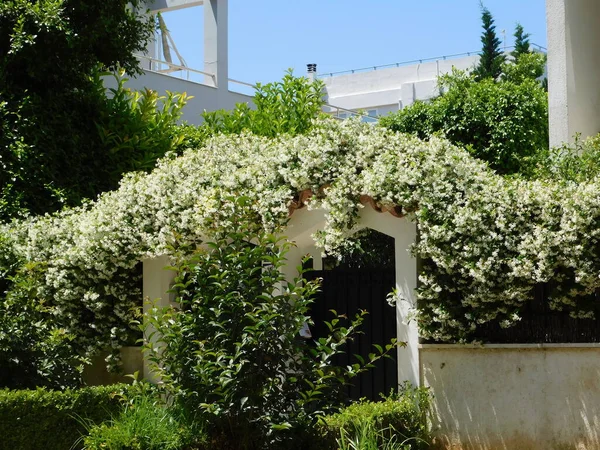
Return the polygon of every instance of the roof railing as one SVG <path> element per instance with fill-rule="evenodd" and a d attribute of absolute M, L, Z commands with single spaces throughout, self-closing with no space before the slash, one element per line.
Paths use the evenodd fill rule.
<path fill-rule="evenodd" d="M 348 118 L 346 117 L 340 117 L 340 112 L 348 113 L 351 116 L 358 116 L 370 119 L 373 121 L 377 121 L 379 120 L 377 116 L 372 116 L 365 113 L 360 110 L 353 110 L 329 104 L 330 103 L 325 103 L 324 106 L 332 109 L 332 111 L 324 111 L 329 114 L 330 114 L 334 117 L 341 120 Z"/>
<path fill-rule="evenodd" d="M 214 86 L 216 87 L 217 83 L 215 74 L 195 69 L 185 66 L 178 65 L 173 63 L 160 60 L 144 55 L 136 54 L 135 56 L 143 63 L 145 60 L 149 65 L 142 64 L 142 68 L 145 70 L 149 70 L 155 72 L 165 74 L 169 74 L 180 71 L 186 73 L 186 79 L 189 80 L 190 73 L 195 73 L 211 77 Z M 166 66 L 166 68 L 162 67 Z"/>
<path fill-rule="evenodd" d="M 212 87 L 218 87 L 215 74 L 192 68 L 157 59 L 144 55 L 137 54 L 135 55 L 142 63 L 142 69 L 171 76 L 175 72 L 181 72 L 182 77 L 176 77 L 190 81 L 190 74 L 197 74 L 210 77 L 213 83 L 202 83 Z M 228 81 L 245 87 L 256 88 L 255 84 L 229 78 Z"/>
<path fill-rule="evenodd" d="M 381 69 L 392 68 L 417 64 L 428 62 L 442 61 L 444 60 L 479 55 L 482 51 L 472 51 L 474 52 L 469 52 L 419 59 L 411 60 L 389 64 L 383 65 L 372 66 L 335 72 L 323 73 L 316 75 L 320 78 L 331 77 L 339 75 L 352 74 L 359 72 L 364 72 L 375 71 Z M 537 44 L 530 44 L 534 51 L 547 52 L 546 48 Z M 514 46 L 509 46 L 504 48 L 504 51 L 509 50 L 514 48 Z"/>

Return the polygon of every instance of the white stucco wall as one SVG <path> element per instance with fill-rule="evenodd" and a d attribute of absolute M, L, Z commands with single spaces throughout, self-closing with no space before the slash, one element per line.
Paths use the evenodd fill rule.
<path fill-rule="evenodd" d="M 417 268 L 416 259 L 410 254 L 409 249 L 416 239 L 416 227 L 414 223 L 405 218 L 399 218 L 387 213 L 376 212 L 370 205 L 361 209 L 357 229 L 370 228 L 385 234 L 394 238 L 395 251 L 396 287 L 403 299 L 396 306 L 397 341 L 406 343 L 405 347 L 398 348 L 397 354 L 398 372 L 398 382 L 409 381 L 417 386 L 419 379 L 418 333 L 416 323 L 410 320 L 411 313 L 416 304 Z M 296 246 L 287 256 L 287 262 L 284 272 L 289 281 L 297 277 L 297 268 L 301 263 L 302 257 L 307 254 L 311 254 L 315 260 L 314 268 L 318 270 L 321 266 L 321 249 L 316 247 L 312 236 L 315 232 L 324 228 L 326 218 L 324 210 L 310 210 L 303 208 L 294 212 L 284 233 L 287 238 L 294 242 Z"/>
<path fill-rule="evenodd" d="M 550 139 L 550 145 L 555 146 L 565 142 L 572 142 L 575 133 L 581 133 L 584 138 L 600 132 L 600 46 L 600 3 L 596 0 L 547 0 L 548 61 Z"/>
<path fill-rule="evenodd" d="M 143 260 L 143 310 L 145 314 L 153 306 L 160 308 L 170 306 L 171 295 L 169 292 L 176 273 L 172 270 L 168 270 L 165 268 L 174 264 L 168 256 L 164 255 L 159 257 Z M 143 364 L 143 376 L 147 381 L 156 382 L 160 380 L 151 369 L 149 362 L 144 359 Z M 152 336 L 153 342 L 157 342 L 157 336 L 153 334 L 156 330 L 149 326 L 145 333 L 145 339 L 148 340 Z"/>
<path fill-rule="evenodd" d="M 136 78 L 132 78 L 127 82 L 126 86 L 135 90 L 141 90 L 148 88 L 155 90 L 161 95 L 165 95 L 166 91 L 181 93 L 185 92 L 194 98 L 190 99 L 184 109 L 181 120 L 193 124 L 197 125 L 201 123 L 201 119 L 200 115 L 204 110 L 211 111 L 221 109 L 225 109 L 229 110 L 234 108 L 236 103 L 247 103 L 252 104 L 252 97 L 234 92 L 209 86 L 199 83 L 182 79 L 167 75 L 149 71 L 142 75 Z M 113 77 L 108 77 L 104 79 L 106 88 L 113 88 L 117 85 Z"/>
<path fill-rule="evenodd" d="M 120 348 L 121 364 L 122 373 L 118 373 L 108 372 L 105 358 L 109 355 L 108 351 L 97 354 L 91 361 L 90 365 L 85 365 L 82 376 L 85 384 L 89 386 L 104 385 L 109 385 L 119 383 L 130 383 L 132 379 L 126 376 L 138 372 L 140 379 L 143 375 L 143 355 L 141 347 L 135 346 L 128 346 Z"/>
<path fill-rule="evenodd" d="M 416 100 L 426 100 L 438 95 L 437 82 L 438 76 L 449 72 L 455 67 L 464 70 L 474 67 L 480 57 L 476 55 L 464 57 L 433 61 L 417 64 L 331 76 L 322 76 L 321 79 L 325 84 L 328 103 L 340 107 L 353 110 L 362 109 L 383 109 L 387 106 L 394 105 L 394 110 L 411 104 Z M 387 108 L 386 113 L 391 110 Z"/>
<path fill-rule="evenodd" d="M 561 450 L 565 449 L 586 450 L 600 449 L 600 346 L 580 344 L 492 345 L 481 347 L 423 345 L 420 351 L 422 384 L 430 387 L 434 396 L 433 425 L 439 448 L 481 450 Z"/>

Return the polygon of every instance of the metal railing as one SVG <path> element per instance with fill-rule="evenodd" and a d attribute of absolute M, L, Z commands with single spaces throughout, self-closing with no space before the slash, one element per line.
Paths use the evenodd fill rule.
<path fill-rule="evenodd" d="M 175 72 L 181 72 L 187 74 L 185 79 L 190 80 L 190 73 L 193 73 L 211 77 L 214 86 L 217 87 L 217 82 L 215 74 L 195 69 L 185 66 L 178 65 L 173 63 L 155 59 L 145 55 L 136 54 L 136 58 L 142 62 L 142 68 L 145 70 L 149 70 L 155 72 L 170 75 Z M 144 60 L 149 64 L 143 64 Z"/>
<path fill-rule="evenodd" d="M 142 64 L 142 69 L 171 76 L 193 82 L 200 82 L 191 78 L 191 74 L 196 74 L 211 77 L 212 83 L 201 82 L 199 83 L 214 87 L 218 87 L 217 79 L 215 74 L 203 71 L 161 60 L 156 59 L 145 55 L 135 55 Z M 230 78 L 229 82 L 254 89 L 257 87 L 254 84 Z M 172 75 L 179 72 L 180 76 Z"/>
<path fill-rule="evenodd" d="M 325 111 L 330 114 L 337 119 L 342 120 L 346 119 L 348 117 L 340 117 L 340 112 L 344 112 L 349 114 L 349 116 L 358 116 L 370 119 L 369 121 L 375 122 L 379 120 L 377 116 L 371 116 L 360 111 L 352 110 L 330 104 L 325 102 L 324 106 L 336 110 L 334 111 Z"/>
<path fill-rule="evenodd" d="M 389 64 L 383 65 L 372 66 L 335 72 L 323 73 L 316 75 L 320 78 L 331 77 L 339 75 L 351 74 L 364 72 L 375 71 L 381 69 L 393 68 L 410 65 L 419 64 L 426 62 L 433 62 L 464 57 L 479 55 L 482 51 L 474 51 L 472 52 L 468 52 L 434 57 L 411 60 Z M 546 48 L 537 44 L 530 44 L 534 51 L 547 52 Z M 503 49 L 506 51 L 514 48 L 514 46 L 508 46 Z"/>

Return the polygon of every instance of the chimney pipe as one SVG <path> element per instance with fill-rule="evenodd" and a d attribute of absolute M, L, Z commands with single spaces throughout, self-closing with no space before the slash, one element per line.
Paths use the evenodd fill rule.
<path fill-rule="evenodd" d="M 307 72 L 309 80 L 314 81 L 316 77 L 317 65 L 318 64 L 312 63 L 308 64 L 307 65 Z"/>

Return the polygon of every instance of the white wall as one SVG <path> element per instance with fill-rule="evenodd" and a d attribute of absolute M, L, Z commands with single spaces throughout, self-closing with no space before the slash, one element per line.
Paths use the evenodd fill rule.
<path fill-rule="evenodd" d="M 554 146 L 566 142 L 572 142 L 575 133 L 580 133 L 585 137 L 597 134 L 600 130 L 600 3 L 596 0 L 547 0 L 548 60 L 550 134 L 550 144 Z"/>
<path fill-rule="evenodd" d="M 171 305 L 171 294 L 168 292 L 175 277 L 175 272 L 172 270 L 167 270 L 166 267 L 171 266 L 174 262 L 166 255 L 155 258 L 143 260 L 143 308 L 144 314 L 154 306 L 161 308 L 167 307 Z M 158 382 L 159 378 L 151 369 L 150 363 L 144 359 L 143 364 L 143 377 L 147 380 L 153 382 Z M 158 336 L 154 335 L 155 329 L 149 326 L 144 337 L 147 341 L 150 337 L 153 342 L 157 342 Z"/>
<path fill-rule="evenodd" d="M 418 334 L 416 324 L 409 320 L 410 313 L 416 304 L 417 267 L 416 259 L 411 256 L 409 249 L 416 239 L 416 225 L 405 218 L 399 218 L 387 213 L 379 213 L 368 205 L 361 209 L 357 229 L 364 228 L 370 228 L 393 237 L 395 241 L 396 288 L 404 299 L 396 305 L 397 338 L 399 342 L 406 342 L 406 347 L 399 348 L 397 352 L 398 374 L 398 381 L 402 382 L 406 380 L 417 386 L 419 379 Z M 312 236 L 315 232 L 324 228 L 326 218 L 324 210 L 310 210 L 305 208 L 294 211 L 284 234 L 292 241 L 296 242 L 296 248 L 286 255 L 288 260 L 284 272 L 288 280 L 292 280 L 297 274 L 296 267 L 300 265 L 302 256 L 310 253 L 315 259 L 315 269 L 319 270 L 321 266 L 320 250 L 315 245 Z"/>
<path fill-rule="evenodd" d="M 165 95 L 165 91 L 180 93 L 185 92 L 194 98 L 189 100 L 184 109 L 182 119 L 188 123 L 197 125 L 201 123 L 200 115 L 204 110 L 211 111 L 222 109 L 228 110 L 233 109 L 236 103 L 248 103 L 252 104 L 252 97 L 250 96 L 229 91 L 223 91 L 220 95 L 217 88 L 163 74 L 148 71 L 143 75 L 129 80 L 125 86 L 135 90 L 141 90 L 148 88 L 158 91 L 160 95 Z M 116 81 L 111 76 L 105 79 L 105 86 L 109 88 L 115 87 Z"/>
<path fill-rule="evenodd" d="M 399 105 L 403 107 L 411 104 L 416 100 L 426 100 L 438 95 L 437 80 L 439 75 L 450 72 L 453 67 L 464 70 L 474 67 L 480 57 L 476 55 L 465 57 L 434 61 L 411 65 L 332 76 L 325 76 L 321 78 L 325 84 L 328 102 L 333 105 L 352 110 L 377 108 L 384 109 L 386 113 L 391 110 L 385 106 L 394 105 L 396 111 Z"/>
<path fill-rule="evenodd" d="M 600 448 L 600 346 L 592 344 L 533 344 L 529 345 L 490 345 L 483 348 L 454 345 L 423 345 L 420 352 L 422 383 L 431 388 L 434 397 L 433 420 L 434 431 L 439 444 L 438 448 L 496 450 L 551 450 L 556 449 L 591 450 Z"/>
<path fill-rule="evenodd" d="M 120 348 L 120 353 L 122 365 L 122 373 L 108 372 L 105 358 L 109 355 L 109 351 L 101 352 L 93 357 L 90 364 L 85 366 L 82 374 L 84 383 L 88 386 L 103 385 L 109 385 L 119 383 L 130 383 L 132 379 L 126 376 L 138 372 L 140 379 L 143 375 L 143 356 L 141 347 L 133 346 L 128 346 Z"/>

